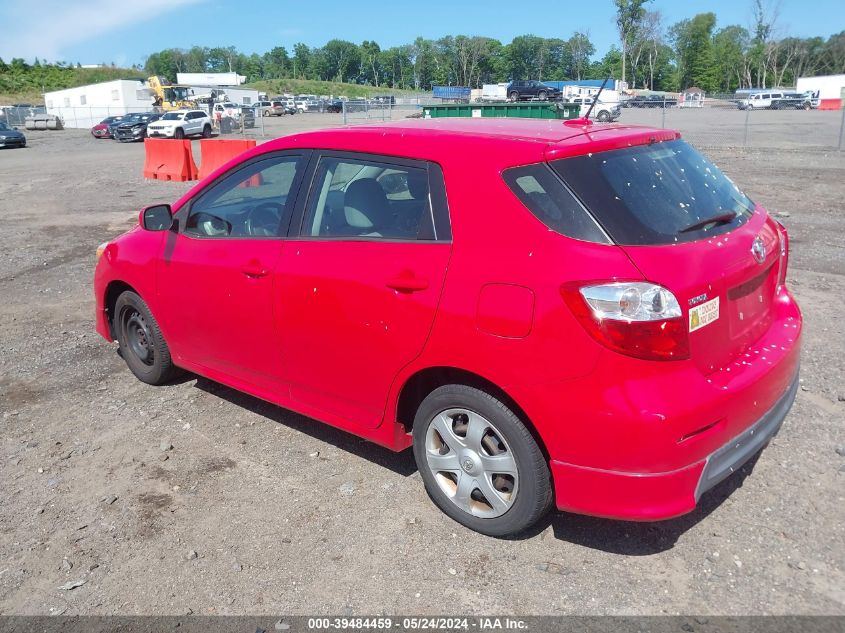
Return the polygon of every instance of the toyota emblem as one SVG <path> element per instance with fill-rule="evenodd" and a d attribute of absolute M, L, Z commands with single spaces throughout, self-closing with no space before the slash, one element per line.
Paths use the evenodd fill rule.
<path fill-rule="evenodd" d="M 751 251 L 755 259 L 759 264 L 763 263 L 766 257 L 766 251 L 765 246 L 761 238 L 759 236 L 754 239 L 752 244 Z"/>
<path fill-rule="evenodd" d="M 472 471 L 474 466 L 474 462 L 470 459 L 465 459 L 462 465 L 463 469 L 467 472 L 471 472 Z"/>

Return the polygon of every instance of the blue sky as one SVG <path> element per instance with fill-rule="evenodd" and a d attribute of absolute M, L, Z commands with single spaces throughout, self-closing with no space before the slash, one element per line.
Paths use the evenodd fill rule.
<path fill-rule="evenodd" d="M 142 63 L 148 54 L 167 47 L 214 46 L 235 45 L 240 51 L 262 53 L 279 44 L 291 51 L 294 43 L 301 41 L 316 47 L 335 37 L 359 43 L 365 39 L 374 39 L 384 47 L 410 42 L 418 35 L 432 39 L 448 34 L 487 35 L 508 43 L 514 36 L 529 33 L 549 37 L 567 37 L 575 30 L 589 31 L 600 57 L 616 40 L 612 0 L 417 0 L 413 2 L 402 0 L 262 0 L 140 0 L 134 3 L 117 0 L 39 0 L 35 12 L 28 3 L 12 0 L 0 0 L 0 13 L 4 14 L 0 58 L 23 57 L 89 63 L 113 62 L 119 65 Z M 811 3 L 797 0 L 765 0 L 778 11 L 777 31 L 780 36 L 830 35 L 845 28 L 845 4 L 840 0 L 815 0 Z M 700 12 L 716 12 L 719 27 L 729 24 L 751 25 L 751 0 L 651 0 L 650 9 L 663 12 L 667 25 Z"/>

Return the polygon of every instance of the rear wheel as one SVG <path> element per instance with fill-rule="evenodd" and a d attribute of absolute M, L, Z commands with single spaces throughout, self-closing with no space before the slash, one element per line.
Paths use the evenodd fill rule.
<path fill-rule="evenodd" d="M 174 131 L 174 138 L 177 139 L 183 139 L 185 135 L 184 130 L 180 127 Z"/>
<path fill-rule="evenodd" d="M 548 98 L 548 93 L 545 91 L 540 91 L 538 94 L 538 98 L 543 101 L 546 101 Z"/>
<path fill-rule="evenodd" d="M 515 102 L 519 100 L 519 94 L 517 91 L 513 91 L 509 93 L 508 98 L 511 102 Z"/>
<path fill-rule="evenodd" d="M 492 536 L 510 536 L 529 528 L 547 512 L 552 502 L 552 488 L 549 468 L 545 457 L 526 426 L 506 405 L 486 392 L 464 385 L 446 385 L 435 390 L 424 399 L 415 416 L 413 434 L 414 456 L 428 493 L 437 506 L 452 519 L 475 531 Z"/>
<path fill-rule="evenodd" d="M 609 116 L 608 112 L 604 111 L 600 111 L 597 116 L 598 121 L 602 122 L 606 122 L 609 120 Z"/>
<path fill-rule="evenodd" d="M 212 134 L 212 130 L 210 125 L 206 124 L 203 129 L 202 136 L 204 138 L 210 138 Z"/>
<path fill-rule="evenodd" d="M 169 349 L 163 337 L 158 324 L 146 304 L 137 293 L 127 290 L 118 297 L 114 309 L 114 327 L 121 354 L 133 374 L 140 380 L 146 383 L 156 385 L 164 384 L 179 374 L 180 370 L 173 365 Z"/>

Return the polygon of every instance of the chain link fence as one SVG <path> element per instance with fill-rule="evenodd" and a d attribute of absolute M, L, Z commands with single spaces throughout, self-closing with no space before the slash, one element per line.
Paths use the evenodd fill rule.
<path fill-rule="evenodd" d="M 676 129 L 690 142 L 703 147 L 845 150 L 845 110 L 791 109 L 740 109 L 733 95 L 717 95 L 709 98 L 703 95 L 697 99 L 655 98 L 621 101 L 617 123 Z M 281 116 L 262 116 L 262 111 L 248 106 L 227 109 L 218 104 L 200 104 L 198 108 L 209 112 L 213 122 L 215 133 L 223 136 L 238 135 L 258 140 L 273 138 L 306 130 L 420 117 L 424 106 L 441 102 L 427 94 L 407 97 L 321 101 L 319 107 Z M 0 120 L 11 126 L 25 127 L 27 117 L 46 113 L 59 116 L 66 128 L 89 129 L 108 118 L 142 110 L 138 108 L 87 106 L 51 108 L 20 106 L 0 106 Z M 618 105 L 601 99 L 600 103 L 609 106 Z M 581 112 L 586 113 L 586 103 Z M 596 118 L 595 108 L 591 117 Z"/>
<path fill-rule="evenodd" d="M 695 144 L 704 147 L 726 147 L 782 149 L 801 148 L 845 150 L 845 110 L 825 110 L 796 108 L 758 109 L 740 109 L 733 95 L 720 95 L 716 98 L 702 98 L 693 105 L 680 103 L 675 100 L 654 100 L 646 105 L 624 104 L 619 122 L 623 123 L 673 129 L 680 131 L 683 137 Z"/>

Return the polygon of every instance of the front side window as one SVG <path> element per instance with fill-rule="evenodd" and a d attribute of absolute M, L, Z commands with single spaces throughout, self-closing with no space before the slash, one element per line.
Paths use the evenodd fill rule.
<path fill-rule="evenodd" d="M 230 174 L 201 194 L 191 205 L 184 231 L 186 235 L 205 238 L 257 238 L 278 237 L 281 233 L 282 221 L 289 216 L 293 202 L 294 186 L 304 161 L 301 156 L 286 155 L 260 160 Z"/>
<path fill-rule="evenodd" d="M 651 245 L 687 242 L 727 232 L 745 223 L 753 214 L 754 204 L 715 165 L 684 141 L 676 140 L 578 156 L 552 161 L 552 167 L 598 221 L 615 242 L 622 245 Z"/>
<path fill-rule="evenodd" d="M 427 170 L 423 168 L 364 160 L 328 157 L 322 157 L 318 165 L 302 230 L 303 235 L 309 237 L 376 238 L 416 240 L 421 239 L 433 239 L 431 208 Z"/>

